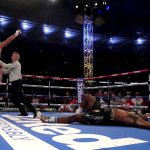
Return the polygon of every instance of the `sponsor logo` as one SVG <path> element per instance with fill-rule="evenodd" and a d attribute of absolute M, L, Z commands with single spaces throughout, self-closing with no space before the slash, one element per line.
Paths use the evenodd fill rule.
<path fill-rule="evenodd" d="M 14 125 L 7 121 L 1 118 L 0 119 L 0 134 L 8 143 L 14 150 L 24 150 L 29 149 L 33 148 L 31 149 L 42 150 L 40 149 L 47 150 L 58 150 L 58 149 L 47 143 L 41 140 L 36 137 L 35 137 L 27 132 Z"/>
<path fill-rule="evenodd" d="M 108 148 L 137 144 L 144 143 L 149 142 L 147 141 L 146 141 L 134 138 L 124 138 L 112 139 L 109 137 L 103 135 L 93 134 L 89 134 L 81 133 L 83 132 L 79 129 L 72 127 L 67 124 L 53 124 L 41 123 L 41 121 L 37 119 L 33 119 L 28 117 L 22 117 L 10 116 L 8 115 L 4 117 L 6 117 L 11 120 L 24 126 L 25 127 L 29 128 L 34 132 L 50 136 L 50 134 L 52 138 L 48 138 L 51 140 L 60 144 L 63 144 L 69 148 L 78 150 L 85 149 L 86 146 L 89 150 Z M 16 150 L 22 149 L 23 145 L 29 148 L 25 148 L 27 149 L 32 148 L 29 146 L 33 145 L 31 146 L 37 145 L 37 149 L 44 149 L 44 150 L 48 149 L 48 146 L 50 146 L 49 150 L 56 150 L 57 148 L 31 135 L 25 131 L 10 123 L 5 120 L 0 118 L 0 132 L 1 134 L 8 143 Z M 20 141 L 18 142 L 15 141 Z"/>

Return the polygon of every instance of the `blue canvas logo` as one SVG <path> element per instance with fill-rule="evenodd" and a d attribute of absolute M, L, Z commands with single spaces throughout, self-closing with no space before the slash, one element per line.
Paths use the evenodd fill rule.
<path fill-rule="evenodd" d="M 3 136 L 8 143 L 15 149 L 18 145 L 18 148 L 22 149 L 23 144 L 26 148 L 31 149 L 30 145 L 38 150 L 44 149 L 45 150 L 55 150 L 60 149 L 63 145 L 64 149 L 73 149 L 78 150 L 85 149 L 89 150 L 118 147 L 143 143 L 147 143 L 148 141 L 143 140 L 129 137 L 130 138 L 121 138 L 113 139 L 105 135 L 84 133 L 81 129 L 77 128 L 77 126 L 72 126 L 68 124 L 55 124 L 43 123 L 39 120 L 28 117 L 23 117 L 11 116 L 7 115 L 6 118 L 13 121 L 18 124 L 19 124 L 25 128 L 26 128 L 35 133 L 35 135 L 39 134 L 41 136 L 34 136 L 30 134 L 24 130 L 3 119 L 0 120 L 0 130 L 1 136 Z M 46 140 L 41 138 L 46 137 Z"/>

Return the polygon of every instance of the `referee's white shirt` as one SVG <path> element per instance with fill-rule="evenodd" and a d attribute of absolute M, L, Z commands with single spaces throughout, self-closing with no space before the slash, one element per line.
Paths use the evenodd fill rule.
<path fill-rule="evenodd" d="M 7 64 L 0 60 L 0 64 L 3 68 L 3 74 L 9 74 L 9 81 L 12 82 L 17 80 L 22 79 L 21 70 L 21 65 L 19 61 L 15 61 L 11 63 L 9 63 Z"/>

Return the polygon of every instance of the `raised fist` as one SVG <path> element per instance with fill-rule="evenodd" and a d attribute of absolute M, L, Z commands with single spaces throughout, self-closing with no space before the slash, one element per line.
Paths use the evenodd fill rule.
<path fill-rule="evenodd" d="M 21 30 L 16 30 L 15 35 L 16 37 L 20 35 L 22 32 Z"/>

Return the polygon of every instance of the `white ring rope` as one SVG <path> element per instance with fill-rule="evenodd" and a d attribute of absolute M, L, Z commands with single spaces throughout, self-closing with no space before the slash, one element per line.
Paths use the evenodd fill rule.
<path fill-rule="evenodd" d="M 51 86 L 41 85 L 37 85 L 23 84 L 24 87 L 29 87 L 40 88 L 44 88 L 59 89 L 76 89 L 76 87 L 71 87 L 57 86 Z M 143 82 L 139 83 L 133 83 L 118 85 L 109 85 L 109 88 L 126 87 L 139 86 L 143 86 L 148 85 L 148 82 Z M 85 87 L 85 89 L 95 89 L 108 88 L 108 86 L 94 86 L 96 87 L 92 86 L 94 87 Z M 6 83 L 2 83 L 1 85 L 8 85 Z M 11 85 L 10 83 L 9 85 Z"/>
<path fill-rule="evenodd" d="M 148 85 L 148 82 L 144 82 L 142 83 L 133 83 L 121 85 L 109 85 L 109 88 L 116 88 L 119 87 L 117 88 L 122 87 L 127 87 L 140 86 Z M 86 87 L 86 89 L 95 89 L 108 88 L 108 86 L 98 86 L 94 87 Z"/>

